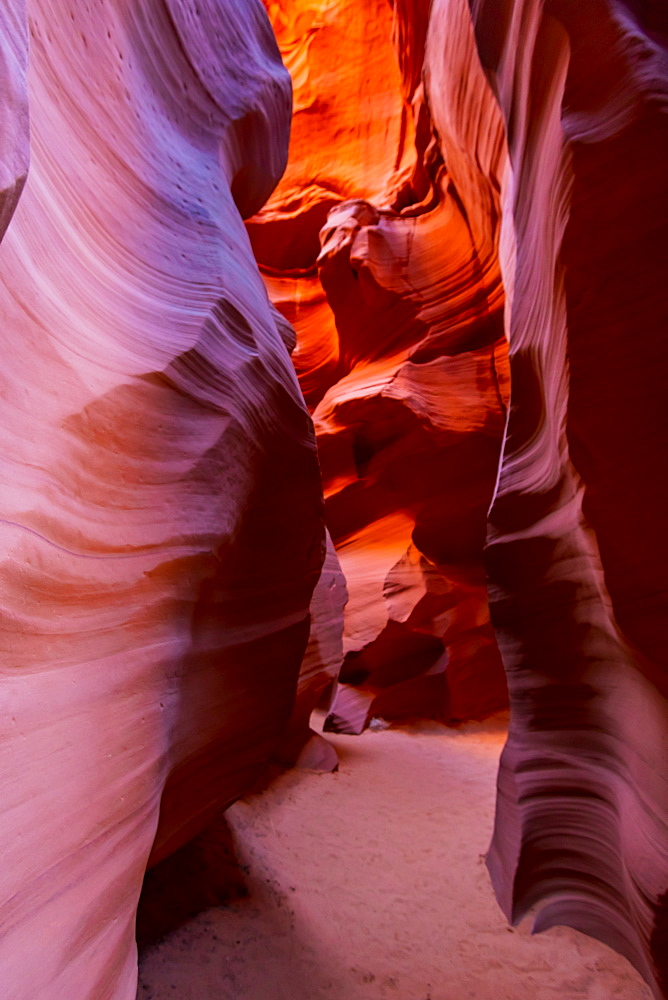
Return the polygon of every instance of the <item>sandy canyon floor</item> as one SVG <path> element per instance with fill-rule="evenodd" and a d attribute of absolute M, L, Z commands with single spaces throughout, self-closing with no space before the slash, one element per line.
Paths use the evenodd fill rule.
<path fill-rule="evenodd" d="M 236 840 L 238 858 L 247 873 L 248 897 L 202 913 L 141 955 L 138 1000 L 474 1000 L 651 1000 L 650 990 L 626 961 L 601 944 L 564 927 L 531 937 L 529 923 L 510 930 L 495 902 L 484 863 L 493 821 L 496 767 L 505 737 L 506 717 L 500 716 L 484 724 L 451 729 L 434 724 L 367 732 L 359 737 L 329 736 L 340 756 L 339 772 L 329 775 L 295 770 L 282 774 L 266 789 L 239 802 L 226 814 Z"/>

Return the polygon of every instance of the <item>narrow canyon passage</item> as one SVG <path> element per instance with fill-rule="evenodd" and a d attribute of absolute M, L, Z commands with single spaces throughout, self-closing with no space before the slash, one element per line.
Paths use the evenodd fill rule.
<path fill-rule="evenodd" d="M 651 991 L 627 961 L 598 942 L 563 926 L 531 938 L 529 920 L 517 929 L 509 928 L 494 898 L 483 859 L 492 831 L 496 771 L 508 717 L 501 713 L 485 723 L 449 728 L 433 723 L 367 732 L 358 737 L 329 736 L 340 757 L 339 771 L 330 775 L 294 770 L 284 773 L 265 790 L 245 797 L 227 812 L 249 892 L 248 897 L 204 912 L 140 955 L 139 1000 L 448 1000 L 651 1000 Z"/>
<path fill-rule="evenodd" d="M 664 294 L 668 230 L 668 18 L 663 0 L 0 0 L 0 615 L 0 1000 L 650 1000 L 668 1000 L 668 531 L 668 297 Z"/>

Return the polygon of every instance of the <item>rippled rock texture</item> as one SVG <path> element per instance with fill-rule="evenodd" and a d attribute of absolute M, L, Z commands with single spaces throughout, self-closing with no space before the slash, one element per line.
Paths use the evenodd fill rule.
<path fill-rule="evenodd" d="M 329 0 L 325 3 L 272 3 L 267 5 L 294 87 L 294 113 L 288 170 L 268 204 L 247 226 L 273 302 L 294 325 L 298 342 L 293 357 L 304 393 L 313 412 L 326 499 L 327 521 L 348 587 L 341 680 L 326 728 L 358 733 L 376 716 L 391 719 L 417 716 L 456 720 L 482 716 L 508 703 L 505 678 L 489 615 L 482 553 L 506 415 L 508 391 L 507 351 L 503 325 L 504 299 L 498 255 L 499 190 L 479 176 L 485 226 L 463 204 L 444 159 L 443 144 L 433 125 L 422 82 L 426 13 L 394 11 L 384 0 Z M 499 156 L 504 144 L 498 111 L 489 136 L 490 154 Z"/>
<path fill-rule="evenodd" d="M 322 501 L 312 428 L 284 342 L 286 323 L 271 310 L 241 219 L 258 211 L 284 169 L 290 116 L 290 85 L 263 8 L 253 0 L 70 0 L 30 0 L 1 6 L 0 219 L 8 226 L 0 251 L 0 310 L 2 317 L 2 665 L 3 681 L 1 940 L 2 995 L 9 1000 L 133 1000 L 136 980 L 135 911 L 145 867 L 174 850 L 247 787 L 273 753 L 292 710 L 298 670 L 308 636 L 308 609 L 323 557 Z"/>
<path fill-rule="evenodd" d="M 489 528 L 487 560 L 493 616 L 508 675 L 512 712 L 511 730 L 500 770 L 497 818 L 489 865 L 502 906 L 514 921 L 538 903 L 537 929 L 565 922 L 602 939 L 627 955 L 658 990 L 665 989 L 668 859 L 666 835 L 666 646 L 661 623 L 667 621 L 664 514 L 668 497 L 666 392 L 666 299 L 661 280 L 666 258 L 666 188 L 668 85 L 666 16 L 659 4 L 481 1 L 473 6 L 473 29 L 467 5 L 456 0 L 437 0 L 432 6 L 426 55 L 428 90 L 436 126 L 452 146 L 466 151 L 469 171 L 479 166 L 493 180 L 496 171 L 476 151 L 489 140 L 473 128 L 479 108 L 493 96 L 505 123 L 509 161 L 499 175 L 502 208 L 501 261 L 506 292 L 512 387 L 509 423 Z M 471 203 L 460 174 L 463 203 Z"/>
<path fill-rule="evenodd" d="M 497 821 L 488 863 L 502 906 L 513 921 L 539 903 L 538 929 L 563 921 L 601 938 L 628 956 L 659 991 L 666 988 L 668 856 L 666 837 L 666 545 L 663 521 L 668 504 L 666 299 L 668 19 L 660 2 L 544 0 L 395 0 L 394 4 L 326 0 L 268 6 L 296 91 L 290 169 L 263 213 L 248 226 L 273 301 L 297 328 L 296 367 L 317 428 L 330 527 L 349 588 L 342 684 L 330 720 L 331 727 L 356 732 L 375 715 L 431 711 L 446 718 L 486 711 L 501 697 L 486 609 L 481 558 L 487 503 L 492 500 L 486 556 L 493 619 L 510 685 L 512 725 L 500 772 Z M 509 400 L 503 330 L 509 343 L 512 390 Z M 497 482 L 496 459 L 507 411 L 509 415 Z"/>

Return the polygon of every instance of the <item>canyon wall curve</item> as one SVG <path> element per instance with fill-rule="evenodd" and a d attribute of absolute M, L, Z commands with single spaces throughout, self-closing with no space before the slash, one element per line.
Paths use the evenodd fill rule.
<path fill-rule="evenodd" d="M 312 428 L 284 342 L 286 324 L 271 310 L 241 218 L 258 210 L 285 168 L 291 107 L 290 86 L 264 10 L 256 0 L 103 0 L 99 3 L 30 0 L 26 5 L 1 6 L 2 59 L 1 220 L 7 228 L 0 250 L 0 304 L 4 344 L 1 393 L 4 476 L 2 491 L 3 668 L 2 980 L 6 1000 L 134 1000 L 136 988 L 135 912 L 145 868 L 179 847 L 252 783 L 276 750 L 292 710 L 299 666 L 308 637 L 310 601 L 324 555 L 321 489 Z"/>

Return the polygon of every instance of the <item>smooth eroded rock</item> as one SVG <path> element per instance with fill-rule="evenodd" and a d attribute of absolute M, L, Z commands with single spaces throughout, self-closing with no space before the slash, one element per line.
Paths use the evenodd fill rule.
<path fill-rule="evenodd" d="M 480 717 L 506 704 L 505 678 L 489 618 L 482 552 L 505 420 L 508 385 L 503 319 L 504 299 L 498 255 L 499 219 L 498 186 L 473 171 L 475 210 L 462 202 L 458 178 L 451 172 L 422 87 L 427 9 L 338 0 L 330 4 L 267 5 L 296 92 L 289 168 L 267 206 L 247 224 L 252 244 L 274 305 L 294 324 L 298 340 L 293 359 L 315 422 L 326 501 L 327 521 L 348 585 L 341 681 L 326 728 L 358 733 L 376 713 L 388 719 L 422 716 L 451 720 Z M 501 116 L 492 108 L 486 112 L 491 156 L 500 157 L 504 148 Z"/>
<path fill-rule="evenodd" d="M 299 666 L 308 636 L 308 608 L 323 556 L 321 493 L 311 424 L 279 329 L 254 261 L 241 216 L 258 211 L 284 169 L 290 114 L 290 85 L 264 11 L 254 0 L 106 0 L 96 3 L 29 0 L 30 172 L 0 250 L 0 310 L 5 341 L 2 368 L 2 644 L 3 676 L 1 977 L 6 1000 L 133 1000 L 136 986 L 135 910 L 145 868 L 178 848 L 248 786 L 275 751 L 292 709 Z M 18 5 L 2 17 L 2 134 L 3 222 L 16 201 L 28 160 L 24 93 L 25 43 Z"/>

